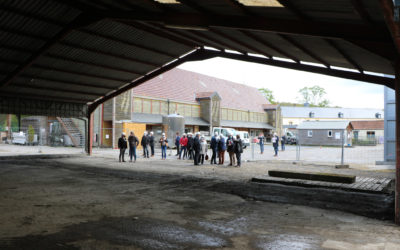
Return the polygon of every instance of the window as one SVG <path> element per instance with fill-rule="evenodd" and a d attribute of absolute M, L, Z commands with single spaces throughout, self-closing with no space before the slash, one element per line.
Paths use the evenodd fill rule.
<path fill-rule="evenodd" d="M 332 131 L 333 130 L 328 130 L 328 137 L 332 137 L 332 133 L 333 135 Z"/>
<path fill-rule="evenodd" d="M 310 112 L 309 115 L 310 118 L 314 118 L 315 114 L 314 112 Z"/>
<path fill-rule="evenodd" d="M 367 131 L 367 138 L 370 139 L 375 139 L 375 131 Z"/>
<path fill-rule="evenodd" d="M 308 137 L 312 137 L 313 135 L 313 131 L 312 130 L 308 130 L 308 134 L 307 132 Z"/>
<path fill-rule="evenodd" d="M 360 131 L 353 131 L 354 139 L 357 140 L 358 140 L 359 132 Z"/>
<path fill-rule="evenodd" d="M 338 118 L 343 118 L 344 116 L 345 115 L 341 112 L 338 113 Z"/>

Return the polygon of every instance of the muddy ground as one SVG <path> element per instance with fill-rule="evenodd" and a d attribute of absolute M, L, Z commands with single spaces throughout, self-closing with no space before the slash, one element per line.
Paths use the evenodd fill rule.
<path fill-rule="evenodd" d="M 0 161 L 0 249 L 210 249 L 214 248 L 235 249 L 400 249 L 400 227 L 396 226 L 390 221 L 381 221 L 343 212 L 291 205 L 250 200 L 234 195 L 215 191 L 211 191 L 210 187 L 225 180 L 247 181 L 249 177 L 267 168 L 276 167 L 261 163 L 247 164 L 241 169 L 225 167 L 205 166 L 195 167 L 185 161 L 139 161 L 135 164 L 127 163 L 120 164 L 110 159 L 81 157 L 11 161 Z M 384 176 L 393 176 L 393 172 L 355 172 L 351 169 L 342 171 L 374 176 L 378 174 Z M 326 167 L 323 171 L 336 171 Z M 310 165 L 310 169 L 321 169 Z M 291 166 L 281 166 L 283 170 Z"/>

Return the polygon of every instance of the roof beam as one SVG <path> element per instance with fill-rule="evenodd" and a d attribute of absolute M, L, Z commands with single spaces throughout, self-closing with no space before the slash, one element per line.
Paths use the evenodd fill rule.
<path fill-rule="evenodd" d="M 397 57 L 395 53 L 396 49 L 393 42 L 387 43 L 376 42 L 370 41 L 350 40 L 344 40 L 346 41 L 369 52 L 373 54 L 375 54 L 390 61 L 394 61 Z"/>
<path fill-rule="evenodd" d="M 295 6 L 294 5 L 291 0 L 278 0 L 278 2 L 291 12 L 300 20 L 311 20 L 308 16 L 303 13 Z"/>
<path fill-rule="evenodd" d="M 191 35 L 194 33 L 191 31 L 186 31 L 184 34 L 182 31 L 175 29 L 174 31 L 170 31 L 172 32 L 180 35 L 186 37 L 186 38 L 196 42 L 196 43 L 207 46 L 209 46 L 204 44 L 210 42 L 205 42 L 204 39 L 199 38 L 195 35 Z M 210 47 L 214 47 L 221 50 L 224 50 L 223 46 L 217 45 L 218 46 L 213 45 Z M 188 33 L 193 33 L 191 34 L 186 34 Z"/>
<path fill-rule="evenodd" d="M 8 6 L 0 3 L 0 9 L 3 11 L 9 12 L 19 16 L 26 17 L 37 20 L 38 21 L 45 22 L 53 25 L 62 26 L 67 25 L 64 23 L 62 23 L 55 19 L 45 17 L 35 14 L 36 13 L 27 12 L 23 10 Z"/>
<path fill-rule="evenodd" d="M 110 93 L 97 100 L 90 105 L 89 106 L 89 113 L 93 112 L 100 104 L 115 97 L 124 92 L 143 83 L 152 79 L 157 76 L 174 68 L 185 62 L 192 61 L 208 59 L 202 52 L 198 52 L 203 50 L 199 49 L 185 55 L 185 56 L 177 58 L 176 60 L 157 69 L 149 73 L 144 76 L 133 81 L 121 88 L 116 91 Z"/>
<path fill-rule="evenodd" d="M 47 41 L 42 47 L 33 54 L 22 64 L 9 75 L 6 78 L 1 84 L 0 82 L 0 88 L 8 85 L 20 74 L 25 70 L 31 66 L 34 62 L 38 60 L 38 58 L 52 48 L 56 43 L 60 41 L 70 33 L 75 28 L 84 26 L 99 20 L 94 18 L 83 13 L 83 14 L 79 15 L 76 19 L 60 30 L 56 35 L 49 39 Z"/>
<path fill-rule="evenodd" d="M 207 13 L 210 11 L 200 5 L 195 2 L 199 2 L 200 1 L 193 2 L 195 1 L 187 0 L 179 0 L 179 2 L 197 11 L 201 13 Z"/>
<path fill-rule="evenodd" d="M 175 13 L 160 13 L 154 14 L 135 12 L 115 12 L 109 11 L 103 14 L 111 19 L 127 21 L 130 20 L 160 22 L 168 26 L 190 27 L 200 27 L 206 29 L 210 27 L 220 27 L 238 29 L 256 30 L 260 31 L 287 34 L 294 34 L 318 37 L 329 38 L 351 39 L 377 41 L 386 42 L 390 41 L 390 35 L 386 29 L 382 29 L 383 26 L 379 25 L 351 24 L 342 25 L 342 24 L 323 22 L 299 20 L 282 20 L 266 18 L 265 16 L 241 16 L 209 14 L 196 14 L 180 13 L 179 15 Z"/>
<path fill-rule="evenodd" d="M 53 67 L 43 65 L 33 64 L 32 67 L 50 71 L 54 71 L 64 73 L 87 77 L 100 79 L 103 80 L 107 80 L 119 82 L 128 82 L 131 80 L 116 78 L 107 76 L 103 76 L 87 73 L 83 72 L 79 72 L 66 69 L 61 69 Z"/>
<path fill-rule="evenodd" d="M 204 54 L 200 55 L 205 59 L 216 57 L 221 57 L 244 61 L 257 63 L 291 69 L 327 75 L 337 77 L 372 83 L 384 85 L 393 89 L 394 85 L 394 79 L 390 78 L 373 75 L 357 73 L 355 72 L 341 70 L 308 65 L 299 63 L 294 63 L 277 60 L 273 60 L 259 57 L 255 56 L 243 55 L 232 53 L 228 53 L 223 51 L 205 50 L 200 51 Z"/>
<path fill-rule="evenodd" d="M 67 102 L 85 104 L 91 101 L 91 99 L 87 99 L 83 98 L 84 99 L 79 99 L 67 97 L 65 95 L 61 96 L 37 95 L 29 95 L 29 99 L 44 100 L 48 101 Z M 2 90 L 0 93 L 0 97 L 2 96 L 6 96 L 15 98 L 17 96 L 21 96 L 21 92 L 10 90 Z"/>
<path fill-rule="evenodd" d="M 398 60 L 400 52 L 400 26 L 398 22 L 395 22 L 394 17 L 394 10 L 393 1 L 391 0 L 380 0 L 380 4 L 383 11 L 386 24 L 391 33 L 392 37 L 392 40 L 397 50 L 397 53 L 395 57 L 397 61 Z"/>
<path fill-rule="evenodd" d="M 157 67 L 160 66 L 156 63 L 154 63 L 146 61 L 136 58 L 128 57 L 124 55 L 121 54 L 121 55 L 108 52 L 104 51 L 99 51 L 101 50 L 85 47 L 67 42 L 60 42 L 61 45 L 77 49 L 88 51 L 99 54 L 104 55 L 109 57 L 113 57 L 115 59 L 121 59 L 136 63 L 138 63 L 148 65 L 153 67 Z"/>
<path fill-rule="evenodd" d="M 363 69 L 355 60 L 351 58 L 351 56 L 344 51 L 334 40 L 326 39 L 325 40 L 326 42 L 334 48 L 335 48 L 336 51 L 344 57 L 349 64 L 350 64 L 361 73 L 363 73 L 364 70 Z"/>
<path fill-rule="evenodd" d="M 172 54 L 159 49 L 154 48 L 129 41 L 122 40 L 111 36 L 100 34 L 97 33 L 89 30 L 86 30 L 80 29 L 79 32 L 85 33 L 85 34 L 93 36 L 98 37 L 112 41 L 124 44 L 130 46 L 137 47 L 137 48 L 158 54 L 169 57 L 174 57 L 176 56 Z"/>
<path fill-rule="evenodd" d="M 218 30 L 214 29 L 209 30 L 211 31 L 222 37 L 242 46 L 255 52 L 268 58 L 271 58 L 272 56 L 262 51 L 261 50 L 239 40 Z"/>
<path fill-rule="evenodd" d="M 243 14 L 247 16 L 253 15 L 253 13 L 247 8 L 242 4 L 236 0 L 225 0 L 225 2 L 242 13 Z"/>
<path fill-rule="evenodd" d="M 95 63 L 82 60 L 74 58 L 69 58 L 61 56 L 48 53 L 45 56 L 56 60 L 60 60 L 87 65 L 108 70 L 116 71 L 121 72 L 137 75 L 143 75 L 144 73 L 135 72 L 134 70 L 129 70 L 118 68 L 111 66 L 103 64 Z"/>
<path fill-rule="evenodd" d="M 176 43 L 188 46 L 188 47 L 192 47 L 199 46 L 199 44 L 196 44 L 191 41 L 182 38 L 160 29 L 157 29 L 152 27 L 147 24 L 136 22 L 130 22 L 125 24 L 133 27 L 136 29 L 138 29 L 154 35 L 162 38 L 167 39 Z"/>
<path fill-rule="evenodd" d="M 203 37 L 208 40 L 216 44 L 218 44 L 220 49 L 225 50 L 223 49 L 228 49 L 235 50 L 243 54 L 245 54 L 248 52 L 241 50 L 243 49 L 238 49 L 231 45 L 219 40 L 212 37 L 206 34 L 204 34 L 205 32 L 200 33 L 199 31 L 189 31 L 192 33 L 198 36 Z"/>
<path fill-rule="evenodd" d="M 261 38 L 255 34 L 244 30 L 241 30 L 242 33 L 247 36 L 259 43 L 264 45 L 264 46 L 268 47 L 273 50 L 285 56 L 289 59 L 293 60 L 295 62 L 299 63 L 300 61 L 298 58 L 290 54 L 285 51 Z"/>
<path fill-rule="evenodd" d="M 93 93 L 93 92 L 70 89 L 61 88 L 57 88 L 45 86 L 29 85 L 16 82 L 12 85 L 20 88 L 31 89 L 44 90 L 49 91 L 60 92 L 64 93 L 77 94 L 95 97 L 95 98 L 103 94 L 97 93 L 99 94 Z"/>
<path fill-rule="evenodd" d="M 318 56 L 313 52 L 307 48 L 302 45 L 298 42 L 292 38 L 286 35 L 280 35 L 280 37 L 287 41 L 302 51 L 306 54 L 314 59 L 318 62 L 325 66 L 325 67 L 330 68 L 330 65 L 324 60 Z"/>
<path fill-rule="evenodd" d="M 370 16 L 366 10 L 364 5 L 362 1 L 358 0 L 351 0 L 351 3 L 355 11 L 361 18 L 364 22 L 368 24 L 372 24 L 374 23 Z"/>
<path fill-rule="evenodd" d="M 39 80 L 49 82 L 53 82 L 51 83 L 58 84 L 69 85 L 74 88 L 77 87 L 83 87 L 96 89 L 111 90 L 115 89 L 115 87 L 103 86 L 104 85 L 100 86 L 97 82 L 96 84 L 92 84 L 80 82 L 59 80 L 60 79 L 54 79 L 42 76 L 35 76 L 24 73 L 20 75 L 19 78 L 24 78 L 32 80 Z"/>

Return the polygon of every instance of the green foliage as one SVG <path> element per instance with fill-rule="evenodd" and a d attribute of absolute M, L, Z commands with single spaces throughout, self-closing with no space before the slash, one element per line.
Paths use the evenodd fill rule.
<path fill-rule="evenodd" d="M 32 125 L 29 125 L 28 130 L 28 141 L 29 143 L 33 143 L 34 139 L 34 135 L 35 133 L 34 129 Z"/>
<path fill-rule="evenodd" d="M 312 106 L 319 107 L 327 107 L 329 104 L 329 100 L 328 100 L 323 97 L 327 94 L 326 93 L 325 89 L 319 86 L 315 85 L 316 86 L 308 87 L 304 87 L 302 88 L 298 91 L 300 95 L 299 101 L 303 103 L 309 103 L 311 107 Z"/>
<path fill-rule="evenodd" d="M 272 90 L 271 90 L 267 88 L 262 88 L 258 89 L 261 94 L 263 94 L 266 99 L 272 104 L 276 104 L 276 101 L 273 94 Z"/>

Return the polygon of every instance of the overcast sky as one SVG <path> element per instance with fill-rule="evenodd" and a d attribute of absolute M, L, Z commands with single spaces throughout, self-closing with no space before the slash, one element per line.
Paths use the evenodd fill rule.
<path fill-rule="evenodd" d="M 258 88 L 267 88 L 273 91 L 276 100 L 280 102 L 297 102 L 299 96 L 298 90 L 306 86 L 310 86 L 318 85 L 324 88 L 327 93 L 326 97 L 330 102 L 330 106 L 336 106 L 352 108 L 384 108 L 383 86 L 367 83 L 305 72 L 245 62 L 222 58 L 215 58 L 198 62 L 193 62 L 182 64 L 179 68 L 196 72 L 244 84 Z"/>

